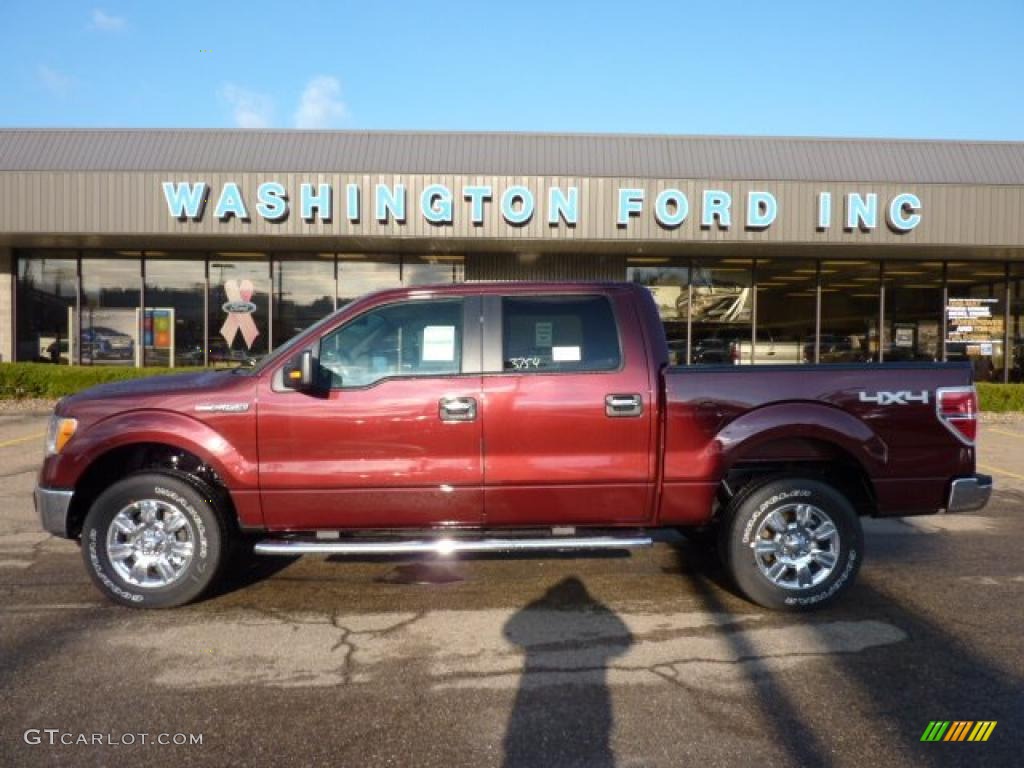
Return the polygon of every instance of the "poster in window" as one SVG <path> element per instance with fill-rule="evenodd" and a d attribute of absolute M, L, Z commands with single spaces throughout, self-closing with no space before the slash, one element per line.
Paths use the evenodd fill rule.
<path fill-rule="evenodd" d="M 894 347 L 901 349 L 913 349 L 916 326 L 912 324 L 896 324 L 894 328 L 893 343 Z"/>

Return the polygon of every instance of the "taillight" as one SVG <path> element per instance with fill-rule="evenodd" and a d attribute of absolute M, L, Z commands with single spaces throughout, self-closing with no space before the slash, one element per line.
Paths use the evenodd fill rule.
<path fill-rule="evenodd" d="M 937 389 L 936 400 L 938 417 L 942 423 L 962 441 L 969 444 L 974 444 L 977 436 L 978 414 L 978 401 L 976 389 L 972 387 L 944 388 Z"/>

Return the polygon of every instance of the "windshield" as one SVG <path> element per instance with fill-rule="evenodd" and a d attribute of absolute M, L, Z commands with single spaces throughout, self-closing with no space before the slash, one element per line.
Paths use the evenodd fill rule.
<path fill-rule="evenodd" d="M 339 309 L 323 318 L 312 326 L 301 331 L 260 361 L 253 368 L 238 368 L 238 372 L 245 374 L 258 375 L 271 366 L 293 353 L 299 345 L 299 340 L 311 331 L 317 330 L 328 324 L 338 315 Z"/>

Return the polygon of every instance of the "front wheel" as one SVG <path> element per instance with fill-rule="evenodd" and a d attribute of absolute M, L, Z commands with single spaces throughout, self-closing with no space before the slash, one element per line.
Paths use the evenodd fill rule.
<path fill-rule="evenodd" d="M 863 554 L 863 534 L 859 518 L 849 501 L 835 489 L 820 481 L 799 477 L 787 477 L 767 481 L 741 493 L 730 506 L 720 528 L 719 550 L 735 583 L 748 598 L 766 608 L 784 610 L 803 610 L 820 607 L 834 600 L 854 582 Z"/>
<path fill-rule="evenodd" d="M 197 598 L 210 586 L 221 567 L 228 533 L 214 506 L 215 496 L 204 485 L 172 474 L 144 472 L 126 478 L 109 487 L 96 499 L 86 517 L 82 532 L 82 553 L 90 576 L 103 593 L 114 602 L 133 607 L 161 608 L 179 606 Z"/>

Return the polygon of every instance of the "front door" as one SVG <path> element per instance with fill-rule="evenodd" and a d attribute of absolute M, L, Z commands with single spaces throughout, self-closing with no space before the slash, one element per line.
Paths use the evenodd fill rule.
<path fill-rule="evenodd" d="M 405 300 L 369 309 L 322 336 L 314 352 L 322 385 L 314 392 L 292 392 L 269 380 L 259 401 L 260 484 L 264 517 L 270 529 L 392 528 L 481 523 L 482 511 L 482 482 L 479 357 L 479 298 Z"/>
<path fill-rule="evenodd" d="M 486 334 L 484 372 L 485 517 L 488 525 L 631 524 L 650 519 L 654 476 L 652 414 L 656 408 L 640 327 L 632 305 L 616 295 L 567 293 L 562 295 L 485 297 Z"/>

